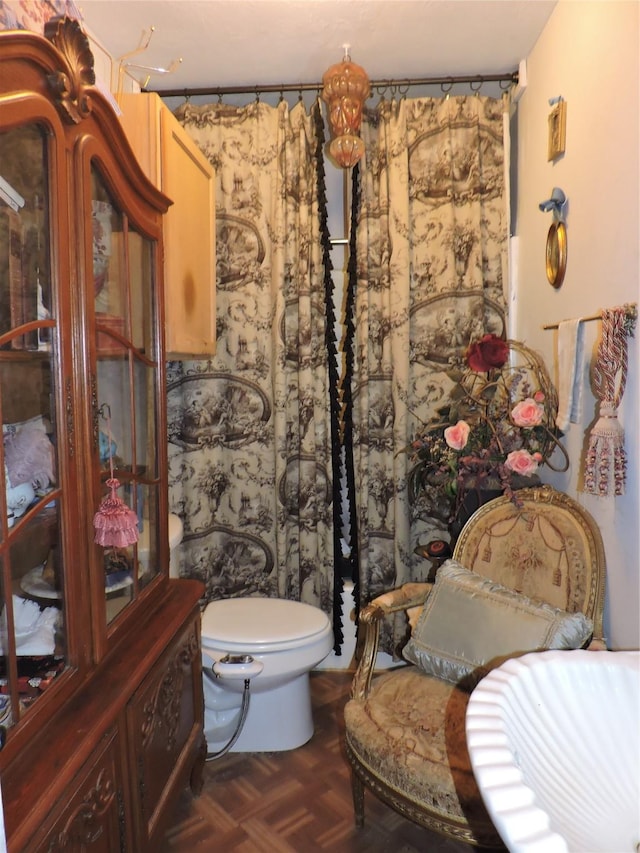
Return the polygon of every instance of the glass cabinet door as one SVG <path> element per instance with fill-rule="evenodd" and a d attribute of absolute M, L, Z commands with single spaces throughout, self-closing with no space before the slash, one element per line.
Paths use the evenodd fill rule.
<path fill-rule="evenodd" d="M 111 196 L 96 168 L 92 169 L 93 272 L 97 370 L 97 424 L 100 479 L 103 500 L 96 520 L 97 540 L 103 547 L 104 590 L 106 619 L 109 624 L 127 606 L 158 573 L 158 498 L 159 494 L 157 381 L 159 366 L 155 349 L 154 271 L 155 243 L 138 232 Z"/>
<path fill-rule="evenodd" d="M 48 689 L 67 664 L 64 555 L 61 543 L 61 487 L 57 454 L 58 434 L 55 401 L 57 320 L 54 305 L 50 253 L 50 188 L 48 184 L 47 131 L 36 122 L 0 132 L 0 418 L 2 429 L 2 475 L 0 495 L 0 725 L 7 727 L 18 722 Z"/>

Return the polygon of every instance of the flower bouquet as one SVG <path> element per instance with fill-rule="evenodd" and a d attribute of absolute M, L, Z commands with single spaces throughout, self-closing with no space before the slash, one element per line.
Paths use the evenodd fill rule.
<path fill-rule="evenodd" d="M 566 470 L 568 459 L 559 441 L 560 434 L 555 425 L 557 410 L 557 395 L 543 363 L 537 354 L 518 342 L 488 334 L 468 347 L 462 368 L 450 374 L 455 383 L 448 405 L 440 410 L 435 418 L 424 424 L 408 449 L 414 463 L 408 478 L 409 501 L 417 508 L 452 525 L 460 515 L 465 496 L 472 492 L 490 492 L 493 497 L 503 492 L 517 503 L 517 489 L 528 484 L 536 484 L 538 468 L 545 463 L 554 470 Z M 557 447 L 564 458 L 564 466 L 558 469 L 549 460 Z"/>

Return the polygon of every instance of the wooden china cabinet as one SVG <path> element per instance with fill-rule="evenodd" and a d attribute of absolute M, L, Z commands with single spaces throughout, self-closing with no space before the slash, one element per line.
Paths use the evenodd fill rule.
<path fill-rule="evenodd" d="M 171 202 L 143 176 L 110 103 L 95 86 L 90 46 L 76 21 L 62 17 L 49 22 L 44 37 L 24 31 L 0 32 L 0 419 L 3 431 L 0 494 L 0 770 L 9 853 L 21 851 L 157 851 L 177 796 L 186 785 L 199 789 L 205 752 L 200 653 L 199 582 L 169 579 L 163 317 L 163 215 Z M 95 544 L 94 516 L 98 509 L 109 530 L 105 546 Z M 138 548 L 135 531 L 148 531 L 149 547 Z M 117 502 L 103 504 L 113 477 Z"/>

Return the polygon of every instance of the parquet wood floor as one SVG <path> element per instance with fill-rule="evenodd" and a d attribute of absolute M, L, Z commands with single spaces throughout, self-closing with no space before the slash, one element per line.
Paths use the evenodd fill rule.
<path fill-rule="evenodd" d="M 161 853 L 329 853 L 470 853 L 474 847 L 446 839 L 421 828 L 397 814 L 367 792 L 365 796 L 365 827 L 354 828 L 349 769 L 342 752 L 343 707 L 347 700 L 352 677 L 352 672 L 319 670 L 310 674 L 315 730 L 312 739 L 302 747 L 291 751 L 264 753 L 230 753 L 206 765 L 203 793 L 195 799 L 185 791 L 176 811 L 174 823 L 166 835 Z"/>

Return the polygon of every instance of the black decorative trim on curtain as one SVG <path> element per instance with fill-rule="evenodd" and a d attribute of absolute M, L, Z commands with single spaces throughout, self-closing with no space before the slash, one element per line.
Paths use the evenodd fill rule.
<path fill-rule="evenodd" d="M 334 561 L 333 612 L 334 653 L 340 655 L 344 638 L 342 622 L 342 593 L 343 589 L 341 536 L 342 526 L 341 510 L 342 504 L 341 488 L 342 472 L 341 455 L 339 381 L 335 324 L 334 287 L 332 273 L 330 233 L 328 227 L 326 187 L 323 150 L 325 140 L 324 123 L 319 104 L 316 100 L 313 108 L 316 137 L 316 150 L 318 187 L 317 192 L 323 257 L 325 296 L 325 314 L 326 318 L 325 337 L 328 359 L 332 463 L 332 505 Z"/>
<path fill-rule="evenodd" d="M 355 319 L 354 315 L 357 279 L 356 232 L 360 203 L 359 175 L 360 170 L 357 164 L 352 171 L 352 195 L 349 240 L 348 278 L 345 299 L 345 329 L 344 346 L 345 366 L 342 389 L 344 434 L 344 451 L 350 549 L 349 561 L 351 577 L 354 583 L 354 596 L 356 619 L 357 624 L 360 607 L 359 558 L 358 528 L 356 518 L 355 481 L 353 451 L 353 408 L 352 385 L 354 361 Z"/>

